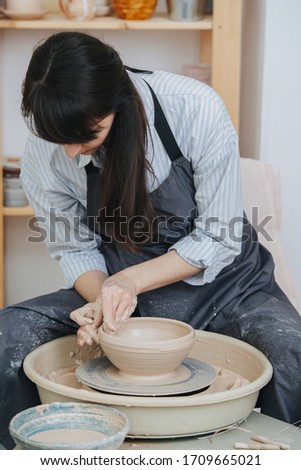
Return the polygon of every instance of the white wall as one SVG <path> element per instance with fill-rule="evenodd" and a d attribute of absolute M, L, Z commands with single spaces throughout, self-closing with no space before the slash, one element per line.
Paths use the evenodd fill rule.
<path fill-rule="evenodd" d="M 301 121 L 300 117 L 301 101 L 301 25 L 301 0 L 246 0 L 245 35 L 244 33 L 245 52 L 243 60 L 243 84 L 241 130 L 241 153 L 245 156 L 252 156 L 279 168 L 281 177 L 282 227 L 281 236 L 284 250 L 295 279 L 300 303 L 301 295 L 301 250 L 300 246 L 301 216 L 300 206 L 301 194 Z"/>
<path fill-rule="evenodd" d="M 300 117 L 301 97 L 301 2 L 297 0 L 288 0 L 284 2 L 280 0 L 266 0 L 266 25 L 263 79 L 261 135 L 260 158 L 278 167 L 281 171 L 282 185 L 282 239 L 289 262 L 294 274 L 300 299 L 301 299 L 301 248 L 300 244 L 301 222 L 301 211 L 300 207 L 301 195 L 301 121 Z"/>

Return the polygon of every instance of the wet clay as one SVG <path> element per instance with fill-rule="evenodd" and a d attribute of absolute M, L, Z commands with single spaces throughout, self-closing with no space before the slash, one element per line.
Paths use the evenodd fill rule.
<path fill-rule="evenodd" d="M 149 317 L 140 317 L 129 319 L 118 334 L 114 336 L 106 333 L 102 328 L 99 329 L 98 336 L 100 344 L 104 352 L 115 367 L 128 377 L 135 376 L 133 380 L 160 380 L 160 376 L 164 376 L 162 380 L 168 380 L 168 375 L 171 374 L 178 368 L 189 353 L 194 343 L 195 337 L 195 332 L 191 326 L 185 323 L 173 319 Z"/>
<path fill-rule="evenodd" d="M 88 345 L 80 346 L 76 344 L 74 346 L 70 351 L 69 353 L 69 357 L 71 358 L 75 358 L 76 365 L 80 365 L 88 361 L 88 360 L 95 359 L 102 356 L 103 354 L 102 348 L 101 348 L 99 344 L 97 344 L 93 343 L 92 345 Z"/>
<path fill-rule="evenodd" d="M 76 344 L 72 347 L 68 354 L 69 358 L 71 358 L 75 361 L 75 365 L 71 367 L 66 367 L 55 369 L 50 372 L 46 374 L 41 371 L 41 375 L 56 383 L 77 389 L 84 389 L 88 390 L 89 388 L 79 382 L 76 377 L 75 373 L 76 369 L 79 365 L 83 364 L 89 360 L 98 358 L 102 356 L 103 354 L 102 350 L 99 344 L 92 343 L 94 345 L 89 345 L 80 346 Z"/>

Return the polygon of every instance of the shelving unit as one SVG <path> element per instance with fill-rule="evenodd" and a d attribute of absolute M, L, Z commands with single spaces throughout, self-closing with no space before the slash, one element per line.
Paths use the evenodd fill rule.
<path fill-rule="evenodd" d="M 5 207 L 4 205 L 3 210 L 3 216 L 33 216 L 34 214 L 33 210 L 30 206 L 18 207 Z"/>
<path fill-rule="evenodd" d="M 104 17 L 96 18 L 91 21 L 69 21 L 61 14 L 49 14 L 40 20 L 28 21 L 19 21 L 7 19 L 0 19 L 0 71 L 2 62 L 2 36 L 4 30 L 25 30 L 29 31 L 38 30 L 87 30 L 91 31 L 114 30 L 127 30 L 129 33 L 134 30 L 163 31 L 181 31 L 184 35 L 186 31 L 200 31 L 200 61 L 212 64 L 212 86 L 223 98 L 228 109 L 233 122 L 237 130 L 239 125 L 240 81 L 241 49 L 241 35 L 243 4 L 244 0 L 214 0 L 213 15 L 198 21 L 184 22 L 173 21 L 162 15 L 156 15 L 148 20 L 138 21 L 127 21 L 112 17 Z M 6 217 L 32 216 L 34 211 L 29 207 L 11 208 L 3 207 L 3 190 L 2 163 L 0 163 L 0 306 L 4 306 L 4 289 L 5 283 L 3 266 L 5 253 L 4 244 L 3 230 Z M 0 117 L 0 162 L 2 162 L 2 122 Z M 2 76 L 0 72 L 0 106 L 2 110 Z"/>
<path fill-rule="evenodd" d="M 124 20 L 114 17 L 97 17 L 92 20 L 84 21 L 71 21 L 67 19 L 61 14 L 48 14 L 43 19 L 31 21 L 25 20 L 20 21 L 8 19 L 2 19 L 0 28 L 5 29 L 32 29 L 72 30 L 76 29 L 97 30 L 112 30 L 116 29 L 123 30 L 125 29 L 134 30 L 212 30 L 212 18 L 205 18 L 199 21 L 179 22 L 169 20 L 165 14 L 155 16 L 147 20 L 142 21 L 134 20 Z"/>

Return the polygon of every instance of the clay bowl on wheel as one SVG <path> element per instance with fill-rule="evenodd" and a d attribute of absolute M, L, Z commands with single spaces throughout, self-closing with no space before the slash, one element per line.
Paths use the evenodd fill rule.
<path fill-rule="evenodd" d="M 155 376 L 162 377 L 166 377 L 178 368 L 189 353 L 193 345 L 195 338 L 195 333 L 193 328 L 189 325 L 183 322 L 177 320 L 162 318 L 154 318 L 143 317 L 139 318 L 130 318 L 124 326 L 122 330 L 116 335 L 112 335 L 104 332 L 102 328 L 99 329 L 99 341 L 103 351 L 114 366 L 118 369 L 120 374 L 138 377 L 151 378 Z"/>

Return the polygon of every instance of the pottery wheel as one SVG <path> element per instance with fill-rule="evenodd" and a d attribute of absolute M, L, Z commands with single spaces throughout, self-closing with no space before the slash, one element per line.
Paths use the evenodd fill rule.
<path fill-rule="evenodd" d="M 111 363 L 107 357 L 101 357 L 87 362 L 79 366 L 76 370 L 76 376 L 78 380 L 91 388 L 104 392 L 123 395 L 140 396 L 158 396 L 183 395 L 198 392 L 210 386 L 214 381 L 216 377 L 216 372 L 215 368 L 208 364 L 193 358 L 186 358 L 176 370 L 165 376 L 143 377 L 123 374 Z"/>

